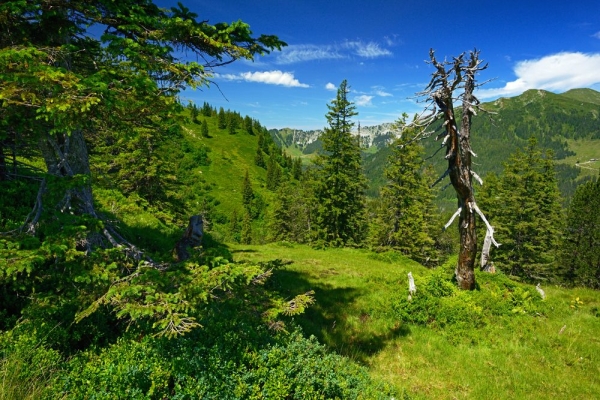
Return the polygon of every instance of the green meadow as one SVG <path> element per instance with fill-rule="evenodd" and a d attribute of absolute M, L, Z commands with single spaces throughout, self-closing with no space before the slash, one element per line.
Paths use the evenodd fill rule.
<path fill-rule="evenodd" d="M 335 352 L 345 355 L 368 367 L 373 377 L 389 382 L 415 399 L 593 399 L 600 393 L 600 295 L 596 291 L 584 289 L 567 289 L 553 286 L 543 287 L 546 297 L 543 301 L 533 286 L 512 282 L 500 272 L 496 274 L 477 273 L 478 289 L 473 292 L 458 292 L 451 283 L 453 260 L 437 270 L 430 270 L 402 256 L 391 253 L 378 253 L 357 249 L 338 249 L 316 250 L 306 246 L 284 243 L 259 246 L 230 246 L 236 260 L 261 261 L 280 260 L 272 278 L 273 288 L 287 297 L 314 289 L 316 304 L 295 320 L 306 334 L 315 336 Z M 407 273 L 412 271 L 418 290 L 411 303 L 418 303 L 422 297 L 430 308 L 413 307 L 414 317 L 405 316 L 408 292 Z M 427 313 L 425 320 L 420 319 L 422 313 Z"/>

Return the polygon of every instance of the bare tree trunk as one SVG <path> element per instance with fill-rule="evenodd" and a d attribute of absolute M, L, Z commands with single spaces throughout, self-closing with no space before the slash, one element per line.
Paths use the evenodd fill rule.
<path fill-rule="evenodd" d="M 420 118 L 418 124 L 425 127 L 442 118 L 445 131 L 437 137 L 444 139 L 442 146 L 446 146 L 446 158 L 448 162 L 448 168 L 434 184 L 436 184 L 448 175 L 457 196 L 458 209 L 447 224 L 446 229 L 459 215 L 460 250 L 455 274 L 458 285 L 462 289 L 471 290 L 475 288 L 474 264 L 477 251 L 476 213 L 487 223 L 489 234 L 493 235 L 493 230 L 479 209 L 475 201 L 472 180 L 473 176 L 482 183 L 480 178 L 471 168 L 471 157 L 475 155 L 471 148 L 470 140 L 471 118 L 479 107 L 479 102 L 473 94 L 476 74 L 488 66 L 481 66 L 477 51 L 471 52 L 469 60 L 464 61 L 464 53 L 454 58 L 452 62 L 447 61 L 439 62 L 435 59 L 434 51 L 430 50 L 430 62 L 436 69 L 426 90 L 418 95 L 426 96 L 431 114 Z M 462 100 L 462 117 L 460 131 L 454 113 L 454 102 L 457 98 Z M 420 135 L 428 136 L 433 133 L 423 130 Z M 464 91 L 453 98 L 454 92 L 460 89 Z M 492 242 L 497 245 L 492 236 Z"/>

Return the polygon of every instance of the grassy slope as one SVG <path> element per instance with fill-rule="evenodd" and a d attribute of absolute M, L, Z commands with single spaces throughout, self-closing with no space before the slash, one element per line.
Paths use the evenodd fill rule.
<path fill-rule="evenodd" d="M 452 328 L 437 329 L 401 323 L 390 311 L 393 302 L 407 295 L 406 274 L 411 270 L 417 281 L 429 275 L 431 271 L 401 256 L 389 257 L 355 249 L 314 250 L 304 246 L 274 244 L 265 246 L 234 246 L 232 250 L 237 258 L 258 261 L 278 259 L 292 262 L 275 273 L 273 280 L 276 289 L 287 295 L 314 290 L 317 303 L 303 316 L 296 320 L 308 334 L 312 334 L 337 351 L 367 364 L 374 375 L 409 391 L 413 398 L 458 399 L 484 398 L 505 399 L 591 399 L 600 394 L 600 341 L 597 334 L 600 330 L 600 293 L 589 290 L 548 287 L 543 312 L 538 316 L 516 314 L 491 319 L 482 329 L 466 333 Z M 478 275 L 481 295 L 492 295 L 489 289 L 500 276 Z M 581 303 L 571 309 L 577 297 Z"/>

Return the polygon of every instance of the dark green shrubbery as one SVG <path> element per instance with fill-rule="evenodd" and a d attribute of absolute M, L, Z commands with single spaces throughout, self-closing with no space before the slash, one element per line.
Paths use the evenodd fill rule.
<path fill-rule="evenodd" d="M 367 370 L 340 356 L 330 353 L 313 338 L 307 339 L 297 332 L 274 339 L 263 329 L 237 322 L 230 324 L 218 324 L 204 331 L 199 331 L 175 340 L 163 338 L 145 337 L 139 340 L 121 339 L 115 345 L 96 353 L 89 351 L 81 354 L 69 363 L 68 368 L 54 387 L 56 397 L 97 399 L 148 398 L 190 399 L 194 398 L 213 399 L 356 399 L 389 398 L 394 392 L 389 386 L 373 382 L 369 377 Z"/>

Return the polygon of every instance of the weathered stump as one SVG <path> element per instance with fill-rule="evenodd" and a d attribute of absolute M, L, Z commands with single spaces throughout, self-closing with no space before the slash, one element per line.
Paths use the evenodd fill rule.
<path fill-rule="evenodd" d="M 175 250 L 177 261 L 180 262 L 185 261 L 191 257 L 190 250 L 201 245 L 203 234 L 203 220 L 201 215 L 195 215 L 190 218 L 188 226 L 182 238 L 176 243 Z"/>

